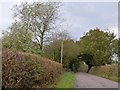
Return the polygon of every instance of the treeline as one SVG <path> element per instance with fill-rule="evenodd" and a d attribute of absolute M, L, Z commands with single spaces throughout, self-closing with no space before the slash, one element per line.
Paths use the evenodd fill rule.
<path fill-rule="evenodd" d="M 32 53 L 40 55 L 51 59 L 60 63 L 61 55 L 61 43 L 63 40 L 63 58 L 62 56 L 63 62 L 63 67 L 67 69 L 67 70 L 78 71 L 79 67 L 79 62 L 85 62 L 88 66 L 89 67 L 87 72 L 94 66 L 98 66 L 107 64 L 111 64 L 113 61 L 113 57 L 115 54 L 118 55 L 118 39 L 116 39 L 114 33 L 108 32 L 109 31 L 104 31 L 99 28 L 92 29 L 88 32 L 86 32 L 82 37 L 81 36 L 79 41 L 74 41 L 74 40 L 70 38 L 69 34 L 65 31 L 64 30 L 60 31 L 59 28 L 60 28 L 58 23 L 60 19 L 59 20 L 60 17 L 58 12 L 61 5 L 61 3 L 55 2 L 37 2 L 33 3 L 23 3 L 19 6 L 15 6 L 14 11 L 15 11 L 14 16 L 16 20 L 15 21 L 11 26 L 9 29 L 9 32 L 4 32 L 4 35 L 2 39 L 3 44 L 3 48 L 7 48 L 11 49 L 13 48 L 20 51 Z"/>
<path fill-rule="evenodd" d="M 74 71 L 78 71 L 80 66 L 80 62 L 84 62 L 88 65 L 88 69 L 87 73 L 93 66 L 98 66 L 115 63 L 119 62 L 117 61 L 119 60 L 114 60 L 115 54 L 118 58 L 118 39 L 116 39 L 114 33 L 106 32 L 105 32 L 98 28 L 94 28 L 96 29 L 92 29 L 88 32 L 82 37 L 81 37 L 79 41 L 74 41 L 70 39 L 64 40 L 63 43 L 63 64 L 64 68 L 70 69 L 70 70 Z M 45 50 L 45 54 L 44 52 L 45 57 L 47 57 L 59 62 L 61 57 L 60 58 L 61 51 L 60 53 L 61 47 L 61 40 L 58 40 L 53 42 L 48 45 L 46 45 Z"/>

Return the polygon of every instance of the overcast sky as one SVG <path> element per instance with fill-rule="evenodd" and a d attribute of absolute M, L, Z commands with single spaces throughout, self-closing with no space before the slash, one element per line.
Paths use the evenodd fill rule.
<path fill-rule="evenodd" d="M 84 32 L 88 31 L 88 30 L 93 28 L 98 27 L 104 30 L 110 28 L 116 30 L 113 32 L 118 33 L 118 3 L 116 2 L 64 2 L 62 7 L 61 8 L 60 16 L 65 19 L 64 25 L 67 25 L 67 28 L 69 32 L 73 39 L 78 40 L 82 36 Z M 14 12 L 10 9 L 16 4 L 20 4 L 21 1 L 19 0 L 18 2 L 18 0 L 15 2 L 1 2 L 0 5 L 0 23 L 0 30 L 6 29 L 13 21 L 12 15 L 13 13 Z"/>
<path fill-rule="evenodd" d="M 118 31 L 118 3 L 108 2 L 95 2 L 97 3 L 93 2 L 86 2 L 88 3 L 84 2 L 85 3 L 81 2 L 77 3 L 76 2 L 74 3 L 64 3 L 63 8 L 63 12 L 64 12 L 63 16 L 66 20 L 66 22 L 70 25 L 71 25 L 70 31 L 72 36 L 76 39 L 80 39 L 78 38 L 82 35 L 84 35 L 82 34 L 90 29 L 98 27 L 102 29 L 106 29 L 110 28 L 115 30 L 115 33 L 119 32 Z"/>

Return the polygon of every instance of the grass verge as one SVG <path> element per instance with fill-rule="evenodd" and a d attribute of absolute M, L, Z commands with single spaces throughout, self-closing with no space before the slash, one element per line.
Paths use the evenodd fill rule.
<path fill-rule="evenodd" d="M 55 88 L 74 88 L 75 80 L 75 76 L 73 72 L 65 72 L 60 78 L 59 82 L 57 82 L 57 85 L 56 83 Z"/>

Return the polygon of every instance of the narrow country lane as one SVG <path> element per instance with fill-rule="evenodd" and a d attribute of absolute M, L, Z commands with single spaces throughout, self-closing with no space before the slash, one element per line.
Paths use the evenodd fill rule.
<path fill-rule="evenodd" d="M 85 73 L 82 73 L 80 72 L 75 74 L 76 79 L 76 83 L 75 88 L 118 88 L 118 83 L 107 79 L 103 78 L 93 75 Z"/>

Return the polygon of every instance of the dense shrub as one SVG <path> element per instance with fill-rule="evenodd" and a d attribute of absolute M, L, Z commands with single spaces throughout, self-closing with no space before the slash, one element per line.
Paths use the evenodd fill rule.
<path fill-rule="evenodd" d="M 115 64 L 111 64 L 111 65 L 97 66 L 92 67 L 90 71 L 88 72 L 91 74 L 92 74 L 102 77 L 115 81 L 118 81 L 119 77 L 118 79 L 119 76 L 118 75 L 119 71 L 118 66 L 120 67 L 119 65 Z M 80 71 L 83 72 L 87 72 L 88 66 L 86 64 L 80 63 Z M 119 81 L 120 83 L 120 80 Z"/>
<path fill-rule="evenodd" d="M 118 65 L 117 64 L 113 64 L 111 65 L 101 66 L 97 66 L 92 68 L 89 73 L 99 76 L 110 79 L 116 81 L 118 81 Z"/>
<path fill-rule="evenodd" d="M 18 52 L 14 50 L 3 49 L 2 52 L 2 82 L 2 86 L 6 88 L 34 88 L 45 87 L 50 84 L 54 83 L 54 82 L 58 77 L 61 74 L 62 70 L 62 65 L 58 63 L 48 59 L 40 57 L 40 56 L 35 55 L 27 53 Z"/>

